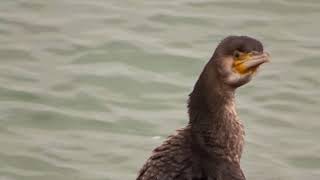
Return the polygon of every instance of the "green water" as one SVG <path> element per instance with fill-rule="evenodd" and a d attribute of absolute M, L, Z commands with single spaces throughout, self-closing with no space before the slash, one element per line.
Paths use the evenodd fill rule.
<path fill-rule="evenodd" d="M 246 127 L 246 143 L 242 165 L 248 180 L 318 180 L 320 176 L 320 89 L 320 0 L 301 1 L 295 0 L 235 0 L 231 1 L 219 0 L 161 0 L 89 0 L 1 0 L 0 8 L 0 180 L 126 180 L 135 179 L 138 170 L 154 148 L 176 129 L 185 125 L 187 121 L 186 98 L 204 65 L 211 55 L 219 40 L 230 34 L 249 35 L 260 39 L 272 56 L 272 63 L 263 67 L 257 77 L 249 84 L 238 91 L 237 100 L 238 112 Z"/>

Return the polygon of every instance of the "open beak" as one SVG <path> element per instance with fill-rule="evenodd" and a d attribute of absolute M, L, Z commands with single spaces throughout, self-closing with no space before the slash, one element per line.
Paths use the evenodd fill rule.
<path fill-rule="evenodd" d="M 260 65 L 269 61 L 269 57 L 270 57 L 269 53 L 264 52 L 264 53 L 257 54 L 251 53 L 243 54 L 237 61 L 236 59 L 233 65 L 233 70 L 239 73 L 240 74 L 245 74 L 251 72 L 255 72 Z"/>

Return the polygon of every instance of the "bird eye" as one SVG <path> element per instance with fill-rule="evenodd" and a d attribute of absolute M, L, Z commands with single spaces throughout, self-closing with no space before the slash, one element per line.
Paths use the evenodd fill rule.
<path fill-rule="evenodd" d="M 240 52 L 239 51 L 235 51 L 233 57 L 234 55 L 234 58 L 238 59 L 240 56 Z"/>

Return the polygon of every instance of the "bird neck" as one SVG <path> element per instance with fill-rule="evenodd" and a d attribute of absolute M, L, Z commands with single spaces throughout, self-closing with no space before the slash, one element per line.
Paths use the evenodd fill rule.
<path fill-rule="evenodd" d="M 241 157 L 242 145 L 243 140 L 242 135 L 244 134 L 241 123 L 237 117 L 237 114 L 235 108 L 235 90 L 227 87 L 226 88 L 213 72 L 209 72 L 204 70 L 190 95 L 188 106 L 189 112 L 189 125 L 191 129 L 191 147 L 196 159 L 206 161 L 207 158 L 214 158 L 231 159 L 232 161 L 239 162 L 239 157 Z M 212 167 L 209 164 L 208 167 Z"/>
<path fill-rule="evenodd" d="M 194 87 L 194 89 L 190 95 L 189 100 L 188 106 L 189 114 L 189 123 L 193 129 L 201 131 L 210 131 L 216 129 L 220 126 L 224 124 L 231 124 L 228 122 L 232 121 L 237 120 L 237 115 L 235 109 L 235 89 L 227 87 L 223 83 L 219 78 L 217 73 L 211 68 L 207 68 L 207 65 L 204 70 L 201 74 L 199 78 Z"/>

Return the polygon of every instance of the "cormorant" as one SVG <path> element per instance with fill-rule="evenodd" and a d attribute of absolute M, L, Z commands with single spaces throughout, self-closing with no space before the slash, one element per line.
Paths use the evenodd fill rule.
<path fill-rule="evenodd" d="M 189 122 L 187 126 L 177 131 L 177 134 L 169 136 L 167 140 L 160 146 L 153 150 L 152 154 L 140 171 L 137 180 L 245 180 L 245 177 L 240 167 L 240 160 L 243 148 L 244 140 L 244 129 L 242 123 L 237 115 L 235 107 L 235 90 L 250 81 L 258 67 L 269 60 L 269 54 L 263 51 L 263 46 L 261 42 L 253 38 L 246 36 L 228 36 L 219 43 L 212 57 L 206 65 L 195 85 L 193 90 L 189 96 L 188 106 Z"/>

